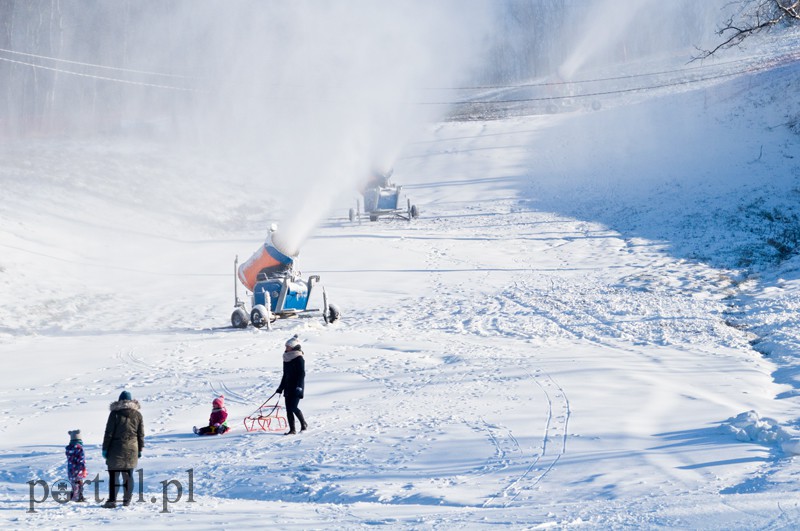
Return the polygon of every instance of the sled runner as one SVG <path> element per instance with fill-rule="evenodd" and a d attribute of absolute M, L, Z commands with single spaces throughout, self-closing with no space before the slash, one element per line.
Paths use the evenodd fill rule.
<path fill-rule="evenodd" d="M 248 432 L 257 431 L 282 431 L 287 429 L 288 425 L 286 418 L 280 415 L 281 406 L 279 404 L 280 396 L 274 403 L 270 404 L 270 402 L 277 393 L 273 393 L 256 411 L 244 418 L 244 426 Z"/>

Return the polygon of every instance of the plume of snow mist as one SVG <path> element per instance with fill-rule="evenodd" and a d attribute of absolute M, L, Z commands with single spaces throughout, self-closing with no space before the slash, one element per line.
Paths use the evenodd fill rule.
<path fill-rule="evenodd" d="M 628 2 L 621 2 L 613 0 L 603 0 L 593 4 L 589 9 L 587 16 L 588 21 L 571 54 L 567 57 L 559 71 L 559 75 L 566 80 L 572 79 L 577 71 L 587 64 L 597 60 L 612 48 L 620 43 L 636 17 L 636 15 L 650 5 L 654 4 L 658 0 L 632 0 Z"/>
<path fill-rule="evenodd" d="M 232 148 L 241 153 L 257 154 L 261 173 L 247 192 L 255 201 L 266 194 L 279 199 L 285 210 L 279 224 L 284 243 L 297 250 L 318 223 L 345 194 L 348 200 L 340 206 L 345 210 L 355 190 L 374 167 L 388 168 L 408 136 L 441 108 L 420 104 L 422 88 L 453 85 L 481 60 L 481 46 L 492 4 L 485 0 L 408 0 L 388 3 L 369 0 L 300 0 L 291 2 L 256 3 L 220 19 L 217 12 L 206 14 L 215 46 L 208 46 L 215 83 L 197 118 L 210 146 Z"/>
<path fill-rule="evenodd" d="M 699 48 L 714 40 L 716 27 L 730 9 L 729 0 L 672 0 L 665 2 L 658 0 L 632 0 L 625 2 L 614 0 L 599 0 L 592 2 L 580 3 L 578 7 L 573 7 L 568 19 L 582 21 L 575 25 L 576 32 L 565 45 L 569 52 L 559 68 L 559 76 L 566 80 L 573 80 L 577 72 L 585 68 L 634 60 L 647 56 L 657 56 L 667 54 L 678 54 L 682 62 L 688 61 Z"/>

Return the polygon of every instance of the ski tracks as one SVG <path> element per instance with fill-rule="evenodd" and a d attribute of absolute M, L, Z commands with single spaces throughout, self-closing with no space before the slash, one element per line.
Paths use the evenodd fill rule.
<path fill-rule="evenodd" d="M 237 404 L 248 405 L 252 404 L 252 400 L 249 398 L 241 394 L 230 389 L 224 381 L 220 380 L 215 383 L 211 380 L 207 380 L 207 384 L 215 396 L 223 395 L 225 397 L 225 401 L 228 402 Z"/>
<path fill-rule="evenodd" d="M 206 383 L 214 395 L 223 394 L 230 403 L 245 404 L 251 403 L 244 396 L 228 387 L 222 378 L 229 374 L 216 361 L 217 357 L 209 357 L 192 343 L 180 342 L 161 353 L 156 349 L 144 356 L 139 353 L 137 347 L 118 349 L 116 356 L 122 369 L 121 376 L 113 385 L 117 387 L 121 381 L 125 387 L 132 387 L 136 398 L 148 402 L 150 408 L 156 406 L 157 412 L 149 423 L 154 434 L 170 429 L 185 412 L 193 407 L 204 393 L 191 390 L 198 379 Z"/>
<path fill-rule="evenodd" d="M 507 436 L 499 437 L 500 428 L 483 422 L 496 449 L 495 464 L 489 468 L 508 468 L 516 470 L 523 468 L 522 472 L 509 478 L 505 486 L 485 501 L 483 507 L 508 507 L 512 504 L 531 501 L 533 492 L 547 475 L 553 470 L 567 449 L 567 434 L 571 413 L 569 400 L 563 388 L 546 372 L 537 370 L 535 375 L 525 370 L 529 377 L 541 391 L 546 407 L 545 421 L 539 446 L 527 455 L 510 430 L 503 430 Z"/>

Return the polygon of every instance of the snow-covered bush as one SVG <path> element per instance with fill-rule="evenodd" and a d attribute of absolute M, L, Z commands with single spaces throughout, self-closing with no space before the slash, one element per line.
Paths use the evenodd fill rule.
<path fill-rule="evenodd" d="M 753 442 L 780 447 L 784 453 L 800 454 L 800 438 L 794 437 L 774 420 L 766 417 L 762 417 L 755 411 L 751 410 L 730 418 L 722 424 L 721 428 L 724 432 L 732 434 L 738 440 L 744 442 Z"/>

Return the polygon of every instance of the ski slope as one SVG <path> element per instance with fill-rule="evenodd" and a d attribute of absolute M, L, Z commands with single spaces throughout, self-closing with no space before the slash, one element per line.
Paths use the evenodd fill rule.
<path fill-rule="evenodd" d="M 297 263 L 305 274 L 318 274 L 344 319 L 330 326 L 317 317 L 278 321 L 272 331 L 228 328 L 233 302 L 233 258 L 245 258 L 261 244 L 270 222 L 285 218 L 304 196 L 286 180 L 259 198 L 242 191 L 260 170 L 244 161 L 119 138 L 84 140 L 27 139 L 0 147 L 0 347 L 4 376 L 0 389 L 0 521 L 11 528 L 234 528 L 275 525 L 284 528 L 570 528 L 793 529 L 800 525 L 797 448 L 800 275 L 796 256 L 779 262 L 775 242 L 797 217 L 799 135 L 790 123 L 800 110 L 787 96 L 800 80 L 795 38 L 786 49 L 769 40 L 756 50 L 735 51 L 727 75 L 640 91 L 610 86 L 600 108 L 432 123 L 403 149 L 393 176 L 422 211 L 419 220 L 350 223 L 350 190 L 304 243 Z M 100 449 L 108 406 L 124 388 L 141 402 L 146 430 L 142 501 L 127 508 L 104 510 L 95 502 L 61 505 L 51 499 L 31 505 L 29 480 L 54 483 L 66 476 L 64 450 L 70 428 L 83 430 L 89 475 L 106 479 Z M 241 421 L 273 393 L 280 380 L 282 343 L 298 333 L 306 351 L 306 398 L 300 403 L 311 429 L 297 436 L 245 432 Z M 197 438 L 190 429 L 205 422 L 217 394 L 225 395 L 233 431 L 219 438 Z M 193 503 L 169 490 L 165 505 L 161 483 L 176 480 L 187 489 L 191 469 Z M 767 68 L 736 70 L 766 55 L 776 58 Z M 636 65 L 640 72 L 664 70 L 656 63 Z M 686 80 L 678 63 L 673 80 Z"/>

